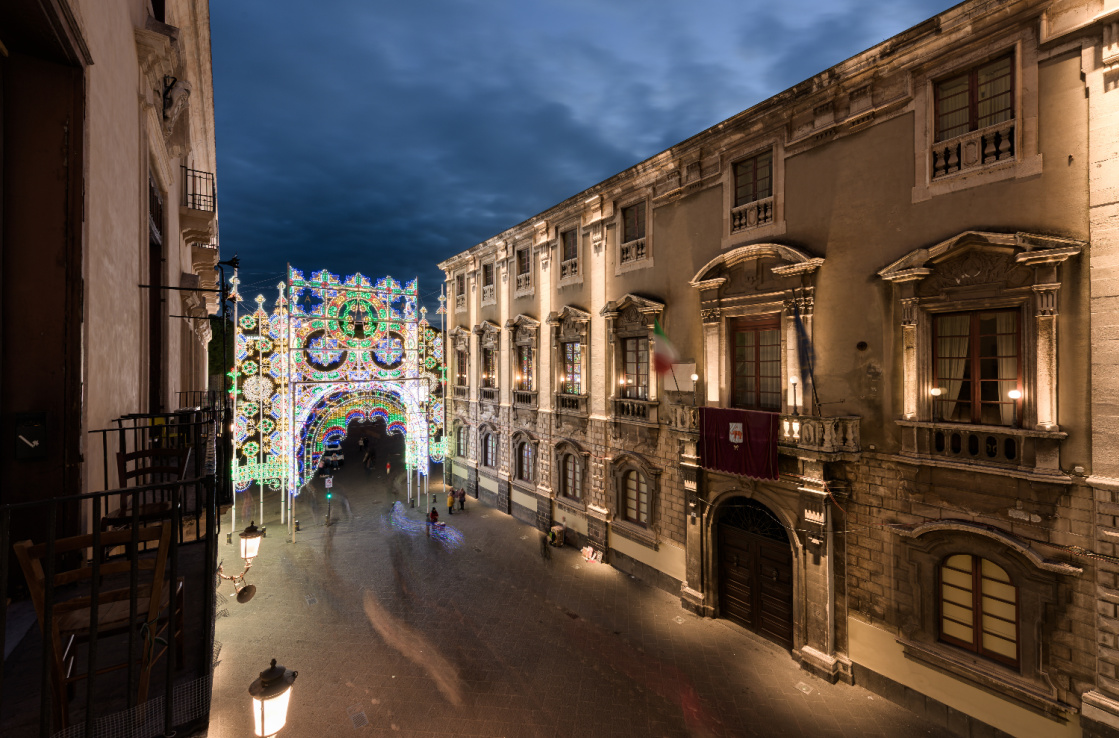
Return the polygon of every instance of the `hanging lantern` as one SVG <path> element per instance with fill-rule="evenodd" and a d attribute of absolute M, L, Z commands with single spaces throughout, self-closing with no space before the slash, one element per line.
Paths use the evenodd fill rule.
<path fill-rule="evenodd" d="M 285 725 L 294 680 L 299 674 L 295 671 L 287 671 L 283 665 L 277 665 L 276 659 L 271 659 L 271 667 L 261 672 L 258 678 L 250 685 L 249 690 L 253 703 L 255 735 L 262 738 L 276 735 Z"/>

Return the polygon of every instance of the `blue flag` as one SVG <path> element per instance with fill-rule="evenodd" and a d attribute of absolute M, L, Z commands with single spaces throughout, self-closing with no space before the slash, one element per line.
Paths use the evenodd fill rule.
<path fill-rule="evenodd" d="M 798 300 L 793 300 L 793 314 L 797 340 L 797 352 L 800 369 L 801 384 L 805 392 L 809 391 L 808 379 L 814 379 L 814 350 L 812 342 L 808 336 L 799 310 Z"/>

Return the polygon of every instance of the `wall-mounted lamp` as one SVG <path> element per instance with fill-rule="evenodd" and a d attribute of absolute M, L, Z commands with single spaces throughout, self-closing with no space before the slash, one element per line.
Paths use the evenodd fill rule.
<path fill-rule="evenodd" d="M 240 541 L 240 554 L 245 563 L 243 571 L 239 574 L 230 576 L 225 574 L 221 563 L 218 568 L 218 574 L 221 578 L 234 582 L 236 600 L 243 604 L 251 600 L 256 592 L 256 585 L 244 585 L 244 578 L 258 554 L 261 540 L 265 535 L 264 531 L 255 526 L 255 521 L 251 521 L 249 526 L 244 529 L 239 535 Z"/>
<path fill-rule="evenodd" d="M 797 392 L 798 382 L 798 377 L 795 375 L 790 375 L 789 380 L 791 387 L 792 385 L 794 400 L 794 414 L 799 416 L 799 401 Z"/>

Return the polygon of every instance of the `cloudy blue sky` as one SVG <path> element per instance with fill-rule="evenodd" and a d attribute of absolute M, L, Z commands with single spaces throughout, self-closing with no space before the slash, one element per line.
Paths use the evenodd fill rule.
<path fill-rule="evenodd" d="M 946 0 L 212 0 L 210 4 L 217 132 L 222 257 L 240 255 L 246 296 L 275 287 L 289 262 L 302 269 L 393 276 L 402 281 L 418 276 L 429 306 L 443 279 L 435 264 L 955 4 Z"/>

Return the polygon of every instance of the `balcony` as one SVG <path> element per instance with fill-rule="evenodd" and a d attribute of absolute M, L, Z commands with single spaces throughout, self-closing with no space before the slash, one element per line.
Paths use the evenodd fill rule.
<path fill-rule="evenodd" d="M 828 417 L 794 415 L 781 415 L 778 436 L 779 450 L 789 450 L 794 449 L 798 452 L 809 452 L 837 458 L 851 454 L 856 454 L 861 451 L 859 434 L 860 418 L 856 416 Z"/>
<path fill-rule="evenodd" d="M 456 312 L 462 312 L 466 311 L 466 295 L 462 294 L 457 294 L 455 297 L 455 306 Z"/>
<path fill-rule="evenodd" d="M 496 290 L 495 285 L 491 284 L 482 286 L 482 303 L 491 303 L 496 301 Z"/>
<path fill-rule="evenodd" d="M 951 139 L 934 143 L 931 149 L 931 163 L 932 179 L 967 171 L 998 162 L 1015 159 L 1015 143 L 1016 121 L 1010 120 L 975 131 L 969 132 Z"/>
<path fill-rule="evenodd" d="M 738 206 L 731 210 L 731 232 L 735 233 L 759 226 L 771 223 L 773 219 L 774 198 L 772 196 Z"/>
<path fill-rule="evenodd" d="M 525 273 L 516 275 L 516 281 L 515 285 L 517 293 L 527 291 L 531 288 L 531 273 Z"/>
<path fill-rule="evenodd" d="M 558 413 L 576 415 L 586 415 L 588 396 L 583 394 L 555 393 L 555 407 Z"/>
<path fill-rule="evenodd" d="M 646 238 L 640 238 L 624 243 L 620 246 L 619 261 L 623 264 L 639 261 L 644 259 L 646 255 Z"/>
<path fill-rule="evenodd" d="M 499 389 L 494 387 L 482 387 L 479 392 L 480 400 L 484 402 L 493 403 L 497 403 L 499 400 Z"/>
<path fill-rule="evenodd" d="M 638 399 L 614 399 L 614 420 L 622 422 L 634 422 L 642 424 L 658 424 L 657 413 L 659 405 L 658 401 L 653 401 Z"/>
<path fill-rule="evenodd" d="M 182 166 L 182 200 L 180 204 L 180 227 L 185 241 L 190 244 L 211 244 L 215 235 L 216 221 L 216 187 L 213 173 L 190 169 Z"/>
<path fill-rule="evenodd" d="M 463 400 L 467 400 L 469 397 L 469 386 L 461 385 L 455 385 L 453 388 L 454 398 Z"/>
<path fill-rule="evenodd" d="M 518 408 L 531 409 L 537 409 L 538 395 L 537 391 L 513 390 L 513 405 Z"/>
<path fill-rule="evenodd" d="M 926 459 L 935 465 L 960 468 L 980 468 L 995 471 L 1007 471 L 1026 478 L 1068 483 L 1068 477 L 1059 469 L 1059 445 L 1067 436 L 1065 432 L 980 425 L 966 425 L 954 423 L 897 420 L 897 424 L 903 428 L 901 454 Z"/>
<path fill-rule="evenodd" d="M 573 278 L 579 276 L 579 263 L 577 258 L 575 259 L 571 259 L 561 262 L 560 267 L 560 278 L 561 280 Z"/>

